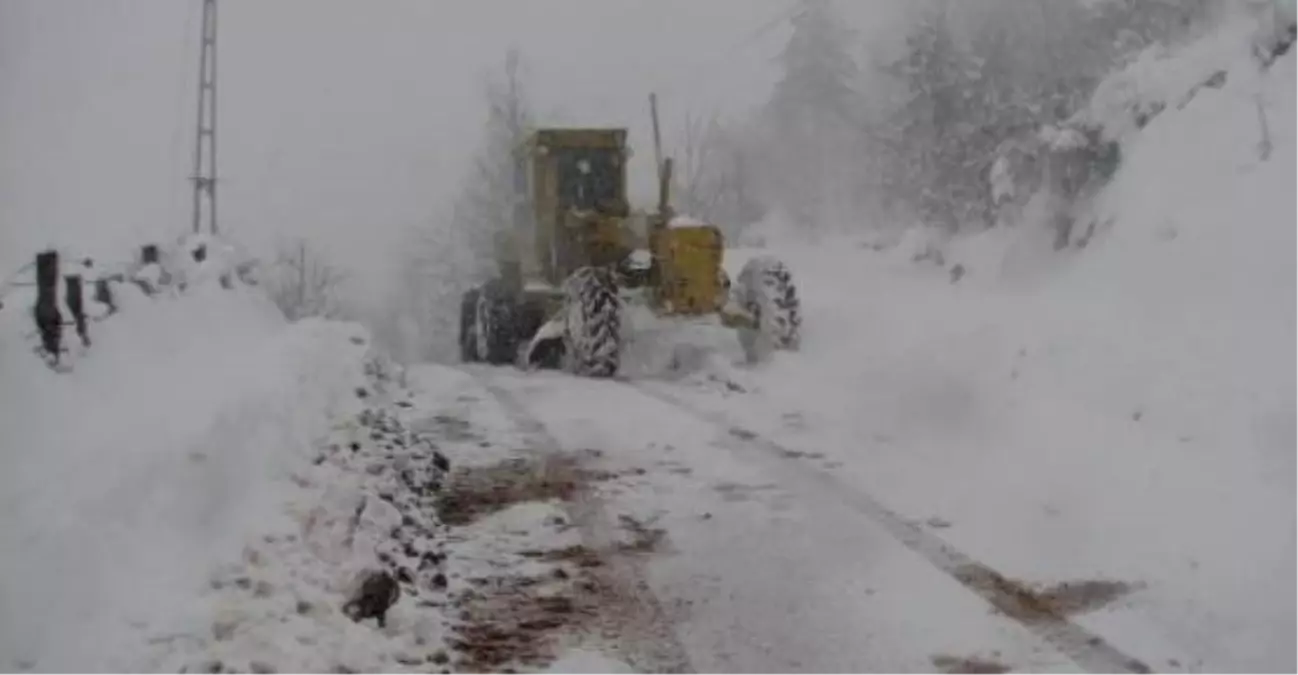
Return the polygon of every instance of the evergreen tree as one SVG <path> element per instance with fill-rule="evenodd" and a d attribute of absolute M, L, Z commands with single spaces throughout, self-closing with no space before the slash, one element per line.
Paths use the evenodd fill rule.
<path fill-rule="evenodd" d="M 832 219 L 832 209 L 852 199 L 854 192 L 846 179 L 845 169 L 851 165 L 860 133 L 856 119 L 859 99 L 855 86 L 859 69 L 852 55 L 853 36 L 830 0 L 799 0 L 791 17 L 791 35 L 777 62 L 782 73 L 764 110 L 765 134 L 769 141 L 764 184 L 778 206 L 807 228 Z"/>
<path fill-rule="evenodd" d="M 904 56 L 887 70 L 905 83 L 908 95 L 896 115 L 892 147 L 895 153 L 894 170 L 902 174 L 892 181 L 894 185 L 905 185 L 917 214 L 927 222 L 955 231 L 965 219 L 973 214 L 978 192 L 978 155 L 970 152 L 969 141 L 983 132 L 977 123 L 975 92 L 982 76 L 978 63 L 956 43 L 947 18 L 948 3 L 940 0 L 925 7 L 913 29 L 906 37 Z"/>
<path fill-rule="evenodd" d="M 853 35 L 828 0 L 800 0 L 790 21 L 792 30 L 789 40 L 778 58 L 782 74 L 775 86 L 770 105 L 770 109 L 779 123 L 796 127 L 801 122 L 850 122 L 853 117 L 857 94 L 853 87 L 857 77 L 857 65 L 851 55 Z"/>

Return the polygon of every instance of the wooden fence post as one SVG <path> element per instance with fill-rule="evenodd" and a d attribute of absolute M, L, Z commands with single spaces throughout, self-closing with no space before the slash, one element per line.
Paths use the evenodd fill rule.
<path fill-rule="evenodd" d="M 49 250 L 37 254 L 35 259 L 37 290 L 37 298 L 33 311 L 33 315 L 43 348 L 48 352 L 56 365 L 58 363 L 61 349 L 62 319 L 57 300 L 57 287 L 59 262 L 57 251 Z"/>
<path fill-rule="evenodd" d="M 106 306 L 108 309 L 108 315 L 116 314 L 117 310 L 109 279 L 103 278 L 99 278 L 95 282 L 94 300 Z"/>
<path fill-rule="evenodd" d="M 83 346 L 90 347 L 90 342 L 87 330 L 86 316 L 84 311 L 82 277 L 78 273 L 65 276 L 65 298 L 66 304 L 73 317 L 76 331 L 82 342 Z"/>
<path fill-rule="evenodd" d="M 138 264 L 142 268 L 149 265 L 159 263 L 159 251 L 156 244 L 146 244 L 141 246 Z M 132 275 L 131 281 L 137 285 L 146 295 L 151 296 L 158 290 L 153 284 L 146 280 L 137 276 Z"/>

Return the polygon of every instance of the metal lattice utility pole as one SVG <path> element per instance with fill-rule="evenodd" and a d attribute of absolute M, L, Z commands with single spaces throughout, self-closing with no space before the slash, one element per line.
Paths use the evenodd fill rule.
<path fill-rule="evenodd" d="M 208 227 L 210 234 L 217 234 L 216 183 L 216 132 L 217 110 L 216 83 L 217 66 L 216 41 L 217 28 L 216 15 L 216 0 L 202 0 L 202 28 L 197 119 L 193 176 L 193 232 L 202 232 L 203 212 L 206 206 Z"/>

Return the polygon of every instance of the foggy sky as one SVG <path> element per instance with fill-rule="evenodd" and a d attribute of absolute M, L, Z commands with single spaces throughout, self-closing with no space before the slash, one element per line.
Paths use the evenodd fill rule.
<path fill-rule="evenodd" d="M 670 142 L 674 124 L 687 112 L 735 114 L 764 100 L 775 75 L 772 62 L 788 32 L 784 24 L 758 31 L 791 5 L 786 0 L 219 0 L 219 213 L 223 230 L 263 253 L 281 235 L 308 235 L 349 265 L 362 288 L 379 289 L 378 269 L 406 226 L 433 222 L 445 209 L 482 128 L 484 78 L 500 71 L 510 44 L 524 52 L 527 83 L 545 122 L 630 126 L 637 153 L 632 165 L 641 194 L 652 181 L 646 98 L 651 89 L 659 92 Z M 173 239 L 189 229 L 200 10 L 199 0 L 0 0 L 0 279 L 29 259 L 37 247 L 53 244 L 116 260 L 143 240 Z M 843 3 L 850 15 L 865 25 L 884 2 Z"/>

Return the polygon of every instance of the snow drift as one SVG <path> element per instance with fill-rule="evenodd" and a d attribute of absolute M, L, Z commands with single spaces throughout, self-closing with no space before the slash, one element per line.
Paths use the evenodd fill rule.
<path fill-rule="evenodd" d="M 197 268 L 186 271 L 190 283 L 183 295 L 146 298 L 127 283 L 119 286 L 129 298 L 119 313 L 92 326 L 94 342 L 70 373 L 54 375 L 30 351 L 28 318 L 9 307 L 0 342 L 0 423 L 5 469 L 0 475 L 0 650 L 7 669 L 68 670 L 145 670 L 146 640 L 160 634 L 208 631 L 212 611 L 199 597 L 215 566 L 238 557 L 247 538 L 275 526 L 283 515 L 284 490 L 291 467 L 308 462 L 313 440 L 324 434 L 334 413 L 356 406 L 354 388 L 363 381 L 368 337 L 360 326 L 318 321 L 288 324 L 258 289 L 237 285 L 228 290 Z"/>

